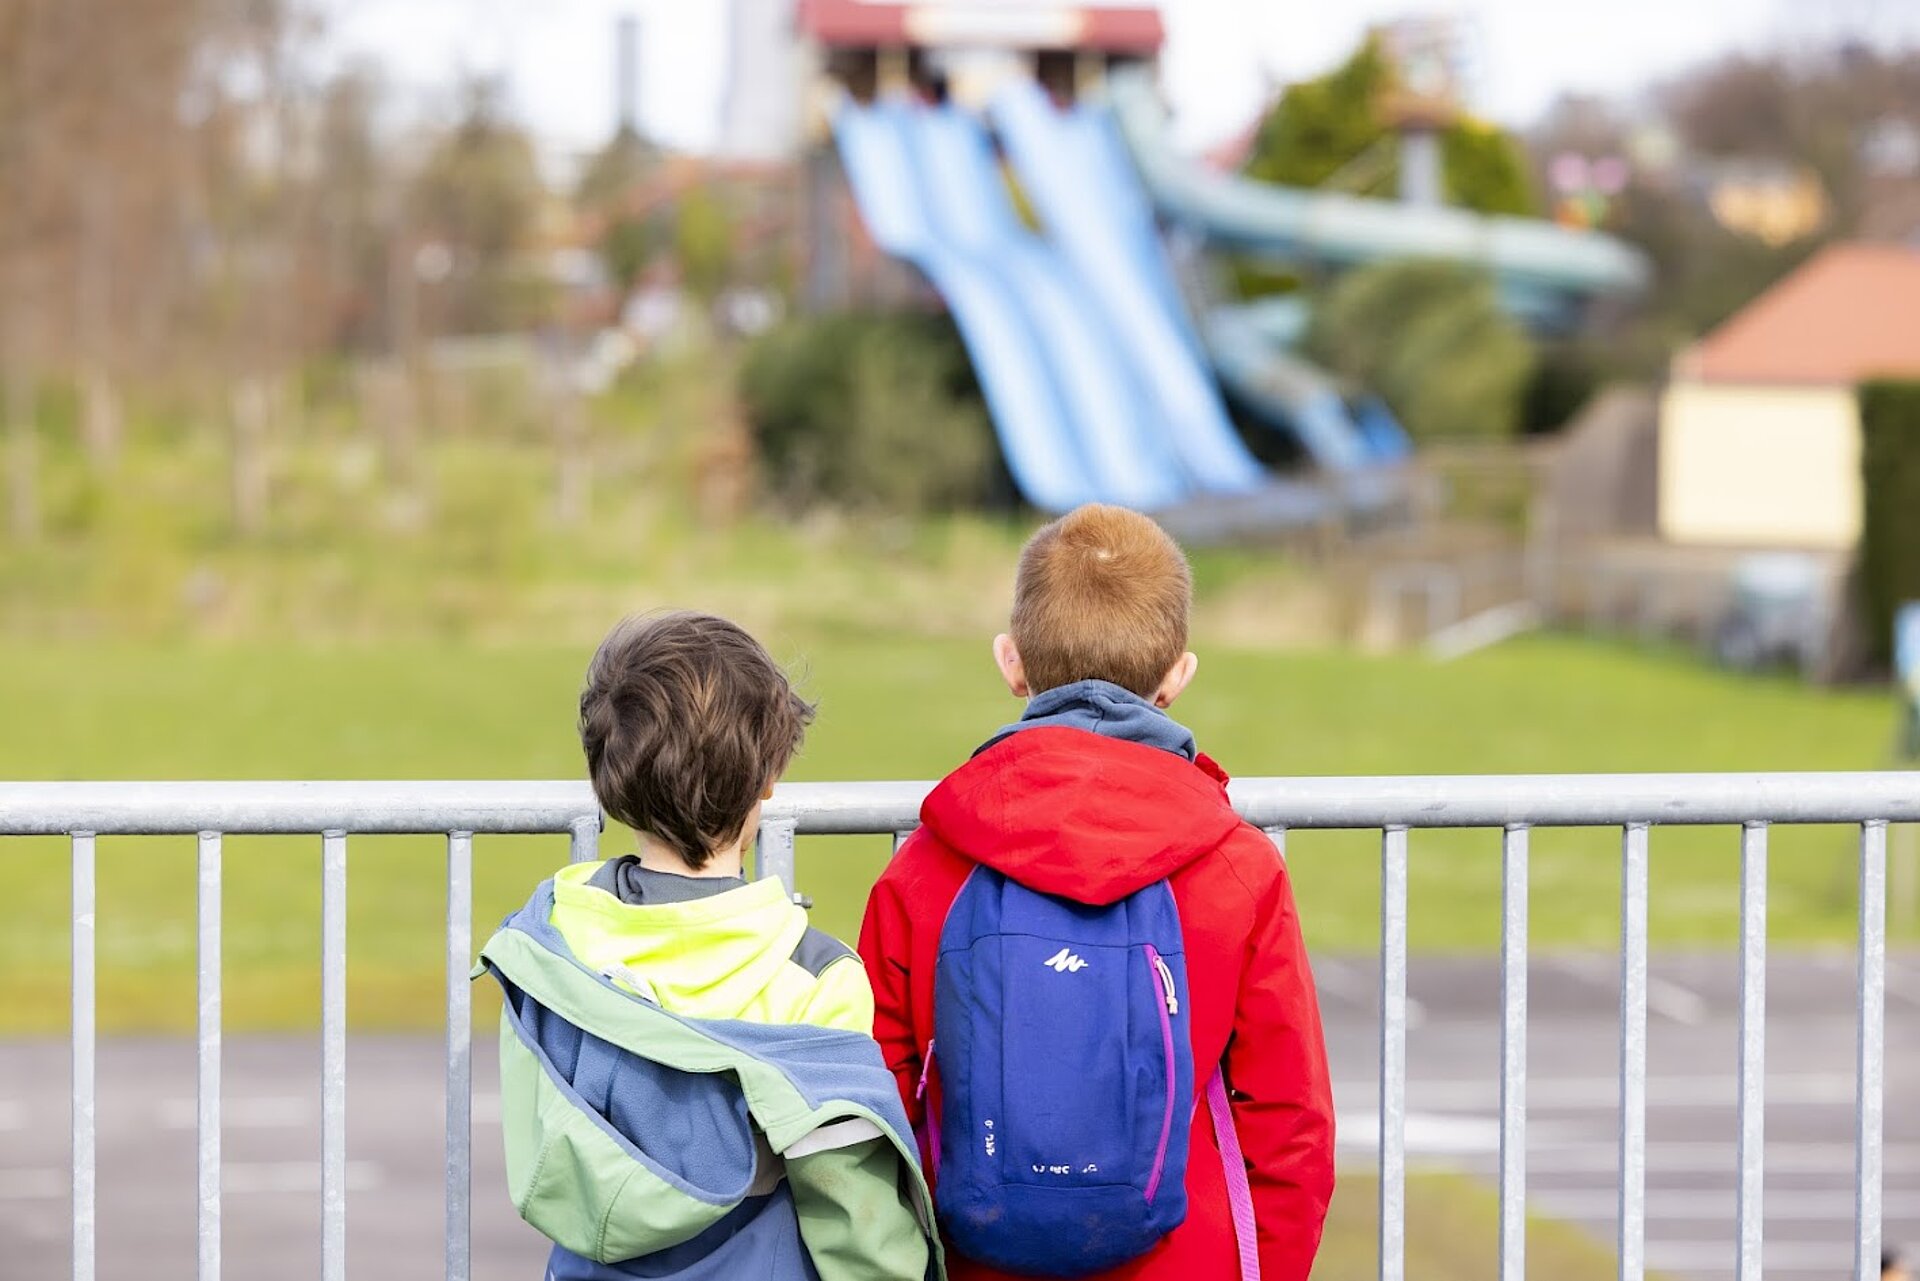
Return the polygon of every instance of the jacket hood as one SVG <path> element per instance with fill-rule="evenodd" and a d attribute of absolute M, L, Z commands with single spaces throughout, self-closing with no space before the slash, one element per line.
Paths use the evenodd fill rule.
<path fill-rule="evenodd" d="M 788 963 L 807 928 L 805 911 L 788 899 L 780 881 L 770 878 L 690 901 L 627 903 L 590 881 L 601 865 L 575 863 L 554 875 L 553 924 L 582 963 L 596 972 L 615 971 L 625 981 L 651 989 L 645 993 L 669 1009 L 696 1011 L 701 1018 L 737 1019 L 752 1006 Z"/>
<path fill-rule="evenodd" d="M 1173 873 L 1221 844 L 1241 822 L 1227 799 L 1225 774 L 1204 754 L 1193 761 L 1171 751 L 1078 728 L 1034 726 L 1001 736 L 940 783 L 922 804 L 921 821 L 949 848 L 1032 889 L 1092 905 L 1105 906 Z"/>
<path fill-rule="evenodd" d="M 1193 733 L 1152 702 L 1114 683 L 1089 678 L 1045 691 L 1030 699 L 1020 720 L 999 730 L 985 746 L 989 746 L 1012 734 L 1045 727 L 1066 727 L 1091 731 L 1104 737 L 1123 740 L 1157 748 L 1193 760 L 1198 756 Z"/>

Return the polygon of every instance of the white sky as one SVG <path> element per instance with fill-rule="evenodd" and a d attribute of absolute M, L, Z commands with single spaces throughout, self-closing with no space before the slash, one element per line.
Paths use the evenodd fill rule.
<path fill-rule="evenodd" d="M 1920 42 L 1920 2 L 1901 0 L 1484 0 L 1420 5 L 1418 0 L 1164 0 L 1169 35 L 1162 66 L 1182 139 L 1197 144 L 1218 140 L 1242 126 L 1261 103 L 1268 79 L 1292 80 L 1326 69 L 1351 49 L 1368 24 L 1414 12 L 1442 12 L 1462 18 L 1469 36 L 1472 100 L 1479 110 L 1508 123 L 1525 123 L 1565 90 L 1623 95 L 1654 78 L 1728 49 L 1762 50 L 1845 32 L 1887 44 Z M 695 150 L 711 145 L 717 131 L 726 35 L 726 0 L 324 0 L 340 51 L 374 57 L 406 88 L 433 94 L 463 71 L 505 74 L 520 113 L 548 145 L 584 149 L 605 138 L 613 120 L 613 30 L 621 12 L 641 17 L 641 116 L 646 131 L 672 145 Z"/>

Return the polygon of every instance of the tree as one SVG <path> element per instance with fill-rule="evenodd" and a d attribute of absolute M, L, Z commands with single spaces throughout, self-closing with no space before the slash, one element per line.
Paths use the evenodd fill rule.
<path fill-rule="evenodd" d="M 1382 395 L 1416 439 L 1423 441 L 1510 437 L 1516 430 L 1534 357 L 1529 340 L 1500 309 L 1490 280 L 1475 270 L 1443 263 L 1402 260 L 1359 269 L 1342 278 L 1315 308 L 1307 342 L 1308 353 L 1337 373 Z"/>
<path fill-rule="evenodd" d="M 647 267 L 667 245 L 670 229 L 662 227 L 661 220 L 651 216 L 627 215 L 616 218 L 604 226 L 600 236 L 598 250 L 603 266 L 614 285 L 623 292 L 631 290 Z"/>
<path fill-rule="evenodd" d="M 526 323 L 533 308 L 527 294 L 526 256 L 532 248 L 544 192 L 531 140 L 506 114 L 499 85 L 479 80 L 467 86 L 460 123 L 427 159 L 415 187 L 414 213 L 421 234 L 439 239 L 452 254 L 452 272 L 444 287 L 444 322 L 456 332 L 489 332 Z"/>
<path fill-rule="evenodd" d="M 1390 195 L 1397 191 L 1400 145 L 1382 104 L 1395 83 L 1395 70 L 1379 39 L 1370 36 L 1345 63 L 1324 76 L 1290 86 L 1261 124 L 1245 171 L 1249 176 L 1262 181 L 1304 187 L 1336 186 L 1359 194 Z M 1448 201 L 1479 212 L 1526 215 L 1536 208 L 1523 150 L 1510 134 L 1486 122 L 1465 118 L 1441 131 L 1442 165 Z"/>
<path fill-rule="evenodd" d="M 578 183 L 575 195 L 577 205 L 584 211 L 617 218 L 628 212 L 627 204 L 639 187 L 657 167 L 660 157 L 658 150 L 631 128 L 623 126 L 589 161 Z"/>
<path fill-rule="evenodd" d="M 711 300 L 728 281 L 733 253 L 733 225 L 727 209 L 707 186 L 695 186 L 681 198 L 675 216 L 674 246 L 684 284 L 698 298 Z"/>
<path fill-rule="evenodd" d="M 1448 195 L 1457 202 L 1483 213 L 1531 216 L 1537 209 L 1523 145 L 1510 133 L 1481 121 L 1466 119 L 1444 132 L 1441 139 L 1443 181 Z"/>
<path fill-rule="evenodd" d="M 1244 172 L 1258 180 L 1292 186 L 1319 187 L 1391 136 L 1379 105 L 1390 83 L 1391 72 L 1380 41 L 1369 37 L 1343 65 L 1321 77 L 1292 85 L 1262 122 Z"/>
<path fill-rule="evenodd" d="M 646 181 L 659 169 L 660 152 L 631 127 L 624 126 L 591 158 L 576 188 L 575 203 L 582 212 L 599 220 L 598 252 L 608 276 L 621 291 L 631 290 L 649 263 L 671 243 L 673 228 L 661 209 L 646 207 L 641 198 Z"/>

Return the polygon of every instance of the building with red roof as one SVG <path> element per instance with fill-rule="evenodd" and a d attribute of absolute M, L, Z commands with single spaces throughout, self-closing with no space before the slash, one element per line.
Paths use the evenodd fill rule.
<path fill-rule="evenodd" d="M 1659 507 L 1661 533 L 1674 543 L 1848 550 L 1858 541 L 1861 521 L 1860 429 L 1854 392 L 1861 381 L 1878 376 L 1920 376 L 1920 251 L 1897 245 L 1843 243 L 1826 248 L 1676 358 L 1661 408 Z"/>

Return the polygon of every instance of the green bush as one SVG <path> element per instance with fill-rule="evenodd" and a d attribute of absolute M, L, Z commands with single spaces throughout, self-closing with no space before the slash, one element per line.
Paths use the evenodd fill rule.
<path fill-rule="evenodd" d="M 1864 384 L 1857 392 L 1863 436 L 1864 504 L 1859 576 L 1862 614 L 1870 654 L 1882 665 L 1890 660 L 1894 613 L 1903 602 L 1920 600 L 1920 381 L 1876 380 Z"/>
<path fill-rule="evenodd" d="M 756 340 L 746 355 L 739 384 L 749 428 L 772 491 L 790 504 L 832 503 L 860 509 L 903 512 L 951 510 L 982 505 L 997 488 L 998 450 L 960 338 L 946 318 L 902 315 L 842 314 L 793 320 Z"/>
<path fill-rule="evenodd" d="M 1507 438 L 1516 432 L 1534 361 L 1533 347 L 1523 332 L 1500 309 L 1490 280 L 1483 273 L 1444 263 L 1408 259 L 1357 269 L 1340 279 L 1315 309 L 1306 344 L 1310 355 L 1342 376 L 1383 396 L 1415 439 L 1423 442 Z"/>
<path fill-rule="evenodd" d="M 1538 350 L 1535 366 L 1526 386 L 1521 405 L 1521 432 L 1530 435 L 1554 434 L 1568 426 L 1598 390 L 1603 380 L 1603 363 L 1594 349 L 1577 342 L 1559 342 L 1544 345 Z"/>
<path fill-rule="evenodd" d="M 1314 188 L 1333 182 L 1355 195 L 1391 196 L 1398 188 L 1401 146 L 1386 105 L 1399 84 L 1399 74 L 1378 38 L 1368 37 L 1343 65 L 1319 77 L 1291 85 L 1261 123 L 1244 172 L 1259 181 Z M 1443 186 L 1448 203 L 1484 213 L 1531 215 L 1536 209 L 1524 148 L 1516 136 L 1486 122 L 1464 117 L 1440 131 Z"/>

